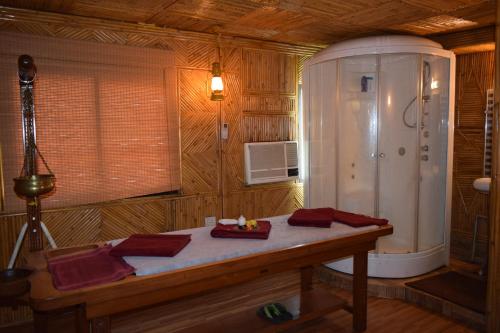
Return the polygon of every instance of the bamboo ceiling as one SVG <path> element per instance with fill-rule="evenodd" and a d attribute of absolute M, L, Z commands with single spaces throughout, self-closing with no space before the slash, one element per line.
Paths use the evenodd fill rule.
<path fill-rule="evenodd" d="M 467 29 L 472 29 L 495 24 L 495 1 L 491 0 L 305 0 L 145 0 L 141 1 L 129 0 L 120 1 L 110 0 L 64 0 L 50 1 L 28 0 L 0 0 L 2 6 L 66 14 L 131 23 L 136 23 L 197 32 L 214 33 L 302 45 L 321 46 L 355 37 L 386 33 L 400 33 L 420 35 L 429 35 Z"/>

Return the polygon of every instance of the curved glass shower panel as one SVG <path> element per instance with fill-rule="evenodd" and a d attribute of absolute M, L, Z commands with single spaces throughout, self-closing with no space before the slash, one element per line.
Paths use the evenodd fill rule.
<path fill-rule="evenodd" d="M 308 207 L 332 206 L 346 211 L 387 218 L 394 227 L 393 234 L 378 239 L 376 251 L 368 253 L 368 275 L 376 277 L 401 278 L 424 274 L 447 263 L 449 256 L 449 232 L 451 196 L 453 113 L 454 54 L 433 41 L 411 36 L 380 36 L 364 38 L 338 43 L 318 53 L 305 63 L 305 86 L 309 85 L 310 101 L 304 105 L 306 114 L 309 106 L 309 117 L 305 117 L 305 129 L 309 128 L 309 175 L 305 180 L 305 197 Z M 343 272 L 352 273 L 352 258 L 345 258 L 326 265 Z"/>
<path fill-rule="evenodd" d="M 446 202 L 447 166 L 448 144 L 449 76 L 450 60 L 439 56 L 423 55 L 424 72 L 423 89 L 420 136 L 420 186 L 418 236 L 418 252 L 435 247 L 444 243 L 445 232 Z"/>
<path fill-rule="evenodd" d="M 378 215 L 389 220 L 394 227 L 394 232 L 391 236 L 380 238 L 377 249 L 381 253 L 408 253 L 416 250 L 416 237 L 418 182 L 418 153 L 417 149 L 418 141 L 418 130 L 417 126 L 420 103 L 419 85 L 420 77 L 419 65 L 420 56 L 403 54 L 380 55 L 380 85 L 378 155 Z"/>
<path fill-rule="evenodd" d="M 338 153 L 336 159 L 337 169 L 337 208 L 343 210 L 375 216 L 376 181 L 377 116 L 377 56 L 357 56 L 338 60 L 340 70 L 338 93 L 339 102 L 337 108 L 338 119 L 337 138 Z"/>
<path fill-rule="evenodd" d="M 334 143 L 335 137 L 336 119 L 334 110 L 336 101 L 337 71 L 337 61 L 329 61 L 311 66 L 310 75 L 307 79 L 309 80 L 308 100 L 310 111 L 306 116 L 309 127 L 308 143 L 309 175 L 307 179 L 307 186 L 316 190 L 310 192 L 309 201 L 310 207 L 334 207 L 336 204 L 336 193 L 335 180 L 336 166 L 335 161 L 336 151 Z"/>

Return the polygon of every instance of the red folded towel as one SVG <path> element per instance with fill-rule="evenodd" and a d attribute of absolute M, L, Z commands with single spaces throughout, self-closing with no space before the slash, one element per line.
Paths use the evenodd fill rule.
<path fill-rule="evenodd" d="M 339 210 L 335 210 L 334 217 L 334 221 L 341 223 L 346 224 L 353 227 L 360 227 L 372 225 L 376 225 L 380 226 L 388 224 L 388 220 L 381 218 L 377 218 L 364 215 L 351 213 Z"/>
<path fill-rule="evenodd" d="M 271 225 L 269 221 L 257 221 L 258 227 L 252 230 L 240 229 L 235 225 L 227 225 L 217 224 L 211 231 L 211 236 L 217 238 L 233 238 L 256 239 L 268 239 L 271 228 Z"/>
<path fill-rule="evenodd" d="M 134 268 L 126 263 L 122 258 L 117 258 L 109 255 L 111 248 L 110 244 L 93 251 L 51 259 L 48 262 L 48 269 L 52 276 L 54 286 L 59 290 L 70 290 L 102 284 L 120 280 L 134 272 Z"/>
<path fill-rule="evenodd" d="M 111 249 L 110 255 L 119 257 L 126 256 L 150 256 L 173 257 L 183 249 L 191 240 L 191 234 L 174 235 L 152 234 L 141 235 L 141 234 L 130 235 L 130 237 Z"/>
<path fill-rule="evenodd" d="M 288 224 L 293 226 L 297 226 L 318 227 L 329 228 L 334 219 L 335 210 L 332 208 L 317 208 L 313 209 L 298 209 L 290 216 L 288 220 Z"/>

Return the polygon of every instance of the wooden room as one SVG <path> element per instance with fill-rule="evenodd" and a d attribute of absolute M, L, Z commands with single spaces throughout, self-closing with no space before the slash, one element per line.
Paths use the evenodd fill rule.
<path fill-rule="evenodd" d="M 500 7 L 495 0 L 192 0 L 96 1 L 92 0 L 22 1 L 0 0 L 0 332 L 156 333 L 191 332 L 477 332 L 500 333 L 500 248 L 499 139 L 500 53 L 495 47 L 500 38 Z"/>

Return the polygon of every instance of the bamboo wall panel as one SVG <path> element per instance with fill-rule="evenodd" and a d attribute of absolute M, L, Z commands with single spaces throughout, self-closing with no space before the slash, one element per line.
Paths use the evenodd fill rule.
<path fill-rule="evenodd" d="M 143 202 L 135 204 L 133 203 L 125 205 L 108 206 L 100 209 L 101 213 L 100 236 L 102 239 L 125 238 L 131 234 L 138 233 L 143 234 L 163 232 L 173 230 L 174 221 L 169 214 L 168 208 L 172 209 L 172 207 L 167 207 L 167 202 L 157 201 L 151 202 Z"/>
<path fill-rule="evenodd" d="M 56 244 L 61 247 L 70 246 L 74 244 L 86 244 L 93 243 L 102 239 L 101 235 L 102 221 L 101 209 L 90 207 L 89 208 L 75 209 L 71 209 L 56 211 L 46 212 L 42 214 L 43 221 L 48 227 L 54 239 L 57 240 Z"/>
<path fill-rule="evenodd" d="M 493 87 L 493 77 L 494 71 L 493 52 L 482 52 L 457 56 L 456 98 L 453 179 L 452 208 L 452 223 L 451 227 L 452 237 L 451 251 L 454 256 L 469 260 L 471 251 L 473 227 L 476 215 L 488 216 L 488 196 L 475 191 L 472 186 L 472 182 L 483 175 L 484 134 L 486 90 Z M 479 230 L 479 257 L 484 258 L 487 238 L 487 229 L 482 223 Z"/>
<path fill-rule="evenodd" d="M 173 205 L 174 211 L 173 218 L 174 224 L 172 230 L 178 230 L 192 228 L 203 227 L 205 224 L 204 217 L 210 216 L 221 217 L 219 209 L 220 203 L 220 198 L 214 194 L 210 194 L 208 195 L 199 195 L 195 196 L 189 200 L 177 200 L 173 201 L 174 207 Z"/>
<path fill-rule="evenodd" d="M 229 133 L 228 140 L 222 140 L 223 158 L 222 162 L 223 170 L 223 184 L 224 194 L 228 191 L 241 190 L 244 188 L 244 169 L 242 125 L 241 96 L 241 82 L 239 72 L 235 73 L 227 73 L 224 78 L 226 83 L 225 99 L 222 103 L 223 117 L 223 123 L 227 123 L 229 127 Z"/>
<path fill-rule="evenodd" d="M 271 93 L 294 94 L 296 86 L 296 56 L 272 52 L 268 52 L 260 50 L 244 49 L 242 57 L 242 73 L 243 89 L 244 93 Z M 292 67 L 293 71 L 290 70 Z"/>
<path fill-rule="evenodd" d="M 169 40 L 168 45 L 175 51 L 176 59 L 176 65 L 180 67 L 185 67 L 203 69 L 207 69 L 207 70 L 211 68 L 211 64 L 215 59 L 215 49 L 213 43 L 207 43 L 191 41 L 187 41 Z"/>
<path fill-rule="evenodd" d="M 208 72 L 201 70 L 181 69 L 178 76 L 179 88 L 179 108 L 181 119 L 181 140 L 182 162 L 182 189 L 184 194 L 189 194 L 214 191 L 218 191 L 218 179 L 217 179 L 219 164 L 218 154 L 217 109 L 220 106 L 210 100 L 208 92 Z"/>
<path fill-rule="evenodd" d="M 247 113 L 268 114 L 283 113 L 287 114 L 296 111 L 296 99 L 293 97 L 285 96 L 247 95 L 243 95 L 243 112 Z"/>
<path fill-rule="evenodd" d="M 297 80 L 298 84 L 302 84 L 303 82 L 303 73 L 304 65 L 305 61 L 309 59 L 311 57 L 307 56 L 298 56 L 297 65 L 297 74 L 298 72 Z"/>
<path fill-rule="evenodd" d="M 241 92 L 239 97 L 240 105 L 237 109 L 230 109 L 223 103 L 224 117 L 230 125 L 230 133 L 229 140 L 224 141 L 223 172 L 224 176 L 223 183 L 224 191 L 223 195 L 224 217 L 237 217 L 242 214 L 248 218 L 254 218 L 286 214 L 298 208 L 303 206 L 303 198 L 302 187 L 291 182 L 286 183 L 255 186 L 244 186 L 244 171 L 243 142 L 280 141 L 295 140 L 297 136 L 297 125 L 296 121 L 297 107 L 297 63 L 298 56 L 294 55 L 254 49 L 243 49 L 241 55 L 241 62 L 238 88 Z M 233 96 L 230 89 L 227 103 L 232 104 Z"/>
<path fill-rule="evenodd" d="M 281 115 L 275 116 L 262 116 L 260 115 L 252 116 L 244 116 L 243 124 L 244 128 L 244 141 L 247 142 L 272 141 L 277 141 L 296 140 L 296 123 L 295 116 L 286 116 Z"/>
<path fill-rule="evenodd" d="M 271 216 L 275 216 L 287 214 L 303 206 L 304 197 L 303 192 L 303 188 L 301 184 L 294 184 L 292 183 L 287 186 L 281 185 L 271 185 L 250 189 L 246 191 L 233 192 L 225 194 L 224 200 L 225 206 L 225 216 L 236 218 L 242 214 L 246 217 L 253 218 L 259 218 Z"/>

